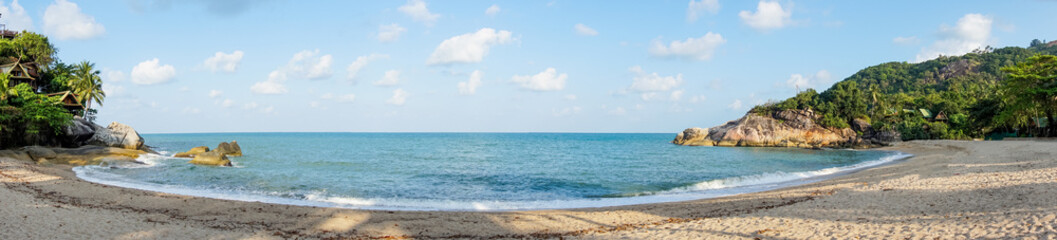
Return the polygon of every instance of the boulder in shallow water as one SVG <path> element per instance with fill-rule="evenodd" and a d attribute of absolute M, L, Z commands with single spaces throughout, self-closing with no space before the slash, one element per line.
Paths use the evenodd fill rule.
<path fill-rule="evenodd" d="M 211 150 L 206 146 L 198 146 L 200 147 L 195 147 L 185 152 L 178 153 L 173 156 L 173 157 L 186 158 L 194 158 L 196 154 L 205 153 L 205 152 L 209 152 Z"/>
<path fill-rule="evenodd" d="M 219 152 L 227 156 L 238 157 L 242 157 L 242 152 L 240 147 L 236 141 L 232 141 L 231 143 L 221 142 L 213 151 Z"/>
<path fill-rule="evenodd" d="M 127 125 L 116 122 L 112 122 L 107 128 L 101 128 L 96 130 L 92 137 L 88 140 L 88 144 L 137 150 L 141 149 L 144 145 L 144 140 L 133 128 Z"/>
<path fill-rule="evenodd" d="M 220 166 L 232 166 L 230 160 L 223 154 L 216 151 L 207 152 L 194 155 L 196 156 L 188 163 L 199 165 Z"/>

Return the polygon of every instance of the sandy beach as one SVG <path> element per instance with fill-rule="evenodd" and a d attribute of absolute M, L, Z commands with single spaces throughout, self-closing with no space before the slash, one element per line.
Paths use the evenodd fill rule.
<path fill-rule="evenodd" d="M 65 165 L 42 166 L 27 161 L 0 157 L 0 230 L 0 239 L 269 239 L 296 238 L 539 238 L 630 239 L 839 239 L 861 238 L 880 239 L 959 239 L 997 238 L 1056 239 L 1057 233 L 1057 142 L 1015 141 L 976 142 L 958 141 L 913 141 L 886 148 L 914 154 L 913 158 L 815 183 L 771 191 L 695 201 L 584 209 L 507 212 L 421 212 L 375 211 L 294 206 L 210 199 L 113 187 L 82 181 Z"/>

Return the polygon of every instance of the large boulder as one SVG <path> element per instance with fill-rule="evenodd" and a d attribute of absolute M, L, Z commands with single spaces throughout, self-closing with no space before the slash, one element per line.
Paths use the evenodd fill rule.
<path fill-rule="evenodd" d="M 189 163 L 198 165 L 221 166 L 231 166 L 231 161 L 223 154 L 214 150 L 214 151 L 197 154 Z"/>
<path fill-rule="evenodd" d="M 101 146 L 114 147 L 136 150 L 142 149 L 144 145 L 144 139 L 130 126 L 116 122 L 113 122 L 105 128 L 99 128 L 88 141 L 88 144 Z"/>
<path fill-rule="evenodd" d="M 75 116 L 69 125 L 67 125 L 62 128 L 62 135 L 60 138 L 60 143 L 65 147 L 79 147 L 84 145 L 92 138 L 96 131 L 102 127 L 88 121 L 80 117 Z"/>
<path fill-rule="evenodd" d="M 52 149 L 44 147 L 38 146 L 28 146 L 21 149 L 26 152 L 30 157 L 34 161 L 40 162 L 55 158 L 57 154 Z"/>
<path fill-rule="evenodd" d="M 200 147 L 195 147 L 185 152 L 178 153 L 173 156 L 173 157 L 186 158 L 194 158 L 196 154 L 197 154 L 203 153 L 211 151 L 208 147 L 204 146 L 198 146 Z"/>
<path fill-rule="evenodd" d="M 690 128 L 677 135 L 672 143 L 682 145 L 707 146 L 737 146 L 760 147 L 790 147 L 811 148 L 834 147 L 856 147 L 864 142 L 855 131 L 850 129 L 834 129 L 821 127 L 816 122 L 820 116 L 809 110 L 783 110 L 768 114 L 750 112 L 741 118 L 722 125 L 706 129 L 698 128 Z"/>
<path fill-rule="evenodd" d="M 213 151 L 219 152 L 227 156 L 238 157 L 242 156 L 242 152 L 241 148 L 236 141 L 232 141 L 231 143 L 221 142 Z"/>

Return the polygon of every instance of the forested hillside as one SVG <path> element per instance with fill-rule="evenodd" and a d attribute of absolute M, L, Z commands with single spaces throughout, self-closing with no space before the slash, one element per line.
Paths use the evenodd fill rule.
<path fill-rule="evenodd" d="M 819 123 L 825 127 L 846 128 L 855 119 L 861 119 L 872 124 L 874 129 L 898 131 L 904 140 L 919 139 L 960 139 L 1011 136 L 1057 136 L 1054 126 L 1054 115 L 1057 111 L 1057 82 L 1053 55 L 1057 53 L 1057 40 L 1047 44 L 1035 39 L 1028 48 L 1014 47 L 981 49 L 961 56 L 944 56 L 920 63 L 890 62 L 866 68 L 835 84 L 829 89 L 819 93 L 810 88 L 789 99 L 757 106 L 749 112 L 767 115 L 779 110 L 792 109 L 811 110 L 820 114 Z"/>

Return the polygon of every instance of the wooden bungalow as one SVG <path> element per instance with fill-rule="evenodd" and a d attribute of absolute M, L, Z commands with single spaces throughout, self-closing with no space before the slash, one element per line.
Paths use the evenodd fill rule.
<path fill-rule="evenodd" d="M 21 63 L 16 62 L 0 65 L 0 73 L 5 73 L 9 75 L 10 79 L 9 86 L 15 86 L 22 83 L 26 83 L 36 91 L 39 86 L 37 79 L 39 78 L 39 74 L 37 71 L 36 64 L 32 63 Z"/>
<path fill-rule="evenodd" d="M 936 121 L 940 121 L 944 122 L 948 121 L 948 118 L 944 111 L 940 111 L 940 112 L 936 114 L 934 118 L 931 120 Z"/>
<path fill-rule="evenodd" d="M 60 96 L 60 102 L 64 108 L 74 115 L 79 116 L 81 115 L 82 110 L 84 110 L 84 106 L 77 100 L 78 95 L 73 93 L 70 91 L 65 91 L 61 92 L 47 94 L 47 97 Z"/>

